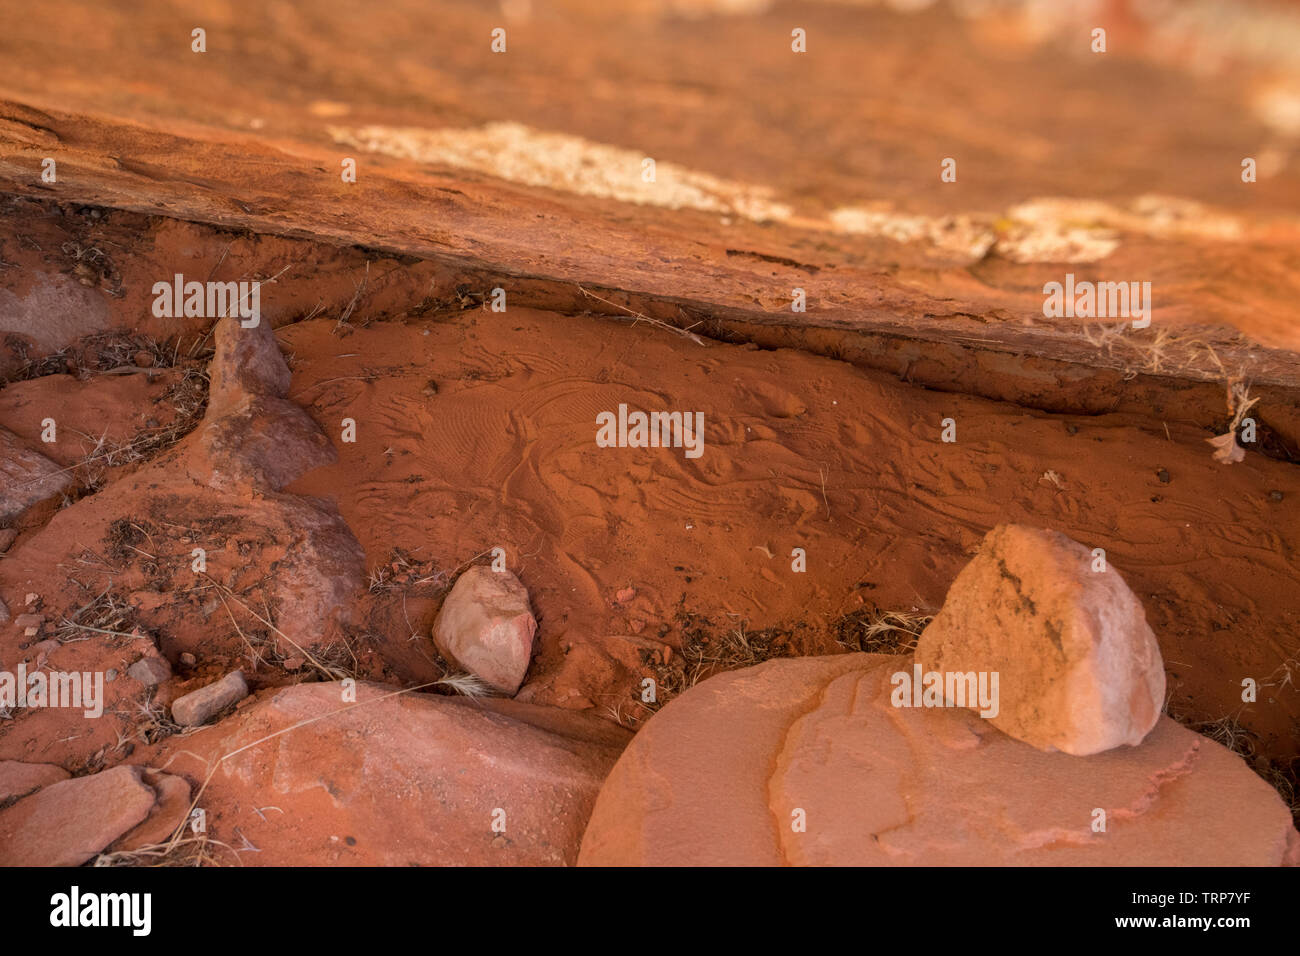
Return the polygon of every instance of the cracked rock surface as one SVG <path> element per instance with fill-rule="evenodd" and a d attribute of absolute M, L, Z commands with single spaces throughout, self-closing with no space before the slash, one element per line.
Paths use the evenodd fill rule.
<path fill-rule="evenodd" d="M 633 740 L 604 784 L 583 840 L 580 865 L 1275 865 L 1300 862 L 1300 838 L 1283 803 L 1235 754 L 1163 717 L 1142 745 L 1087 757 L 1043 752 L 1007 736 L 967 709 L 892 707 L 890 675 L 911 668 L 911 657 L 858 654 L 773 662 L 711 678 L 668 705 Z M 1094 827 L 1104 811 L 1105 832 Z"/>

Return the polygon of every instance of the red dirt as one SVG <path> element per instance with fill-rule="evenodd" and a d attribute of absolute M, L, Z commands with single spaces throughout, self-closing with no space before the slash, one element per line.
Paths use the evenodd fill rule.
<path fill-rule="evenodd" d="M 206 14 L 214 51 L 205 60 L 172 53 L 194 16 L 89 4 L 25 10 L 0 43 L 0 424 L 76 476 L 77 490 L 24 512 L 0 564 L 0 601 L 47 618 L 37 638 L 0 624 L 0 661 L 31 663 L 62 621 L 93 605 L 111 633 L 63 631 L 51 668 L 114 671 L 103 721 L 29 708 L 0 723 L 0 758 L 61 765 L 79 775 L 123 762 L 157 765 L 186 747 L 152 709 L 242 666 L 262 706 L 272 689 L 317 678 L 273 634 L 284 580 L 297 572 L 304 514 L 336 511 L 363 549 L 369 578 L 321 652 L 356 678 L 409 688 L 447 675 L 428 632 L 455 575 L 499 546 L 528 591 L 539 626 L 534 660 L 518 700 L 636 728 L 658 709 L 640 701 L 646 675 L 671 695 L 716 667 L 696 664 L 741 631 L 756 657 L 842 653 L 852 622 L 870 610 L 933 614 L 984 533 L 1004 521 L 1051 528 L 1105 554 L 1142 601 L 1168 670 L 1168 713 L 1194 726 L 1236 719 L 1254 768 L 1285 790 L 1300 759 L 1300 511 L 1300 339 L 1295 310 L 1300 187 L 1292 174 L 1239 183 L 1240 156 L 1271 149 L 1291 172 L 1294 142 L 1251 105 L 1300 69 L 1227 52 L 1217 75 L 1194 75 L 1195 60 L 1115 3 L 1111 68 L 1009 25 L 827 4 L 796 11 L 822 52 L 792 64 L 786 5 L 735 18 L 662 18 L 648 1 L 623 18 L 574 0 L 511 28 L 512 57 L 488 70 L 486 34 L 500 16 L 467 5 L 399 3 L 357 19 L 346 4 L 279 5 L 238 18 Z M 195 425 L 204 411 L 212 318 L 155 318 L 151 286 L 179 271 L 193 278 L 263 278 L 263 313 L 293 373 L 288 397 L 317 423 L 339 456 L 278 492 L 221 493 L 191 481 Z M 786 219 L 632 203 L 455 165 L 337 143 L 327 126 L 469 130 L 500 119 L 655 156 L 702 175 L 766 188 L 795 211 Z M 1044 195 L 1105 204 L 1119 247 L 1095 262 L 1017 261 L 1009 245 L 970 257 L 929 239 L 902 242 L 830 228 L 832 211 L 848 205 L 913 217 L 980 216 L 1005 240 L 1011 208 Z M 1071 270 L 1082 278 L 1143 277 L 1160 289 L 1153 328 L 1098 340 L 1099 327 L 1042 317 L 1042 284 Z M 704 413 L 704 454 L 596 447 L 597 414 L 630 409 Z M 317 793 L 266 846 L 313 862 L 388 861 L 383 846 L 349 855 L 322 841 L 332 811 Z M 1205 440 L 1229 429 L 1225 387 L 1250 382 L 1261 436 L 1239 465 L 1217 464 Z M 1152 193 L 1200 203 L 1183 233 L 1136 215 L 1133 203 Z M 125 674 L 152 637 L 177 675 L 155 697 Z M 231 839 L 240 791 L 215 788 L 217 834 Z M 956 150 L 960 181 L 943 193 L 931 167 Z M 339 156 L 363 156 L 355 188 L 339 181 Z M 59 155 L 60 182 L 39 182 L 39 158 Z M 788 311 L 793 286 L 808 287 L 809 313 Z M 1205 224 L 1226 215 L 1242 232 L 1226 239 Z M 190 570 L 192 548 L 208 550 L 207 579 Z M 1242 706 L 1242 679 L 1260 682 L 1259 703 Z M 508 289 L 506 313 L 487 307 L 495 287 Z M 52 416 L 61 438 L 46 448 L 40 430 Z"/>

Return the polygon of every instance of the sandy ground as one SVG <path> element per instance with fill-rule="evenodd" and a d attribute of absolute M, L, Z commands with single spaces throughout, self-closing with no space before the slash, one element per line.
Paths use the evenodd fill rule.
<path fill-rule="evenodd" d="M 523 699 L 600 713 L 634 726 L 649 713 L 637 700 L 645 668 L 685 667 L 680 651 L 700 634 L 754 633 L 776 653 L 835 653 L 851 615 L 875 609 L 932 614 L 983 533 L 1003 520 L 1050 526 L 1105 552 L 1142 598 L 1169 665 L 1172 712 L 1206 722 L 1238 714 L 1241 676 L 1261 680 L 1265 704 L 1239 716 L 1272 759 L 1293 758 L 1300 709 L 1286 673 L 1295 666 L 1297 546 L 1300 530 L 1292 503 L 1300 491 L 1293 464 L 1257 453 L 1228 468 L 1210 458 L 1206 425 L 1127 412 L 1064 415 L 924 387 L 800 350 L 690 339 L 646 323 L 520 307 L 493 314 L 477 292 L 453 307 L 412 301 L 401 315 L 386 314 L 382 283 L 347 319 L 299 316 L 277 334 L 294 374 L 290 397 L 305 407 L 339 450 L 339 463 L 314 470 L 286 491 L 333 501 L 364 547 L 372 592 L 363 596 L 357 637 L 369 676 L 415 682 L 440 676 L 425 637 L 455 569 L 500 546 L 531 592 L 540 623 L 540 648 Z M 166 652 L 192 651 L 211 664 L 195 681 L 242 660 L 246 649 L 210 595 L 170 601 L 165 584 L 188 561 L 189 539 L 168 546 L 170 565 L 126 523 L 170 541 L 194 504 L 158 509 L 131 478 L 139 462 L 95 461 L 101 450 L 165 428 L 176 381 L 188 364 L 180 347 L 176 366 L 123 375 L 53 374 L 12 382 L 0 393 L 0 423 L 33 443 L 50 414 L 75 435 L 63 453 L 69 465 L 90 456 L 98 494 L 74 503 L 57 523 L 37 514 L 0 567 L 0 594 L 15 608 L 29 591 L 42 594 L 47 615 L 75 610 L 106 587 L 135 607 L 134 620 L 166 637 Z M 595 447 L 596 415 L 624 403 L 634 409 L 704 412 L 704 454 L 693 460 L 680 449 L 614 450 Z M 32 714 L 2 730 L 6 747 L 30 760 L 77 761 L 96 749 L 84 740 L 59 743 L 48 712 Z M 258 535 L 219 513 L 204 516 L 208 534 L 240 565 L 240 587 L 252 589 L 280 551 L 246 557 Z M 333 266 L 315 292 L 345 306 L 356 273 Z M 228 240 L 217 232 L 186 226 L 190 249 L 216 261 Z M 278 252 L 328 263 L 331 250 L 276 241 Z M 253 677 L 272 684 L 294 677 L 271 666 Z M 359 422 L 356 443 L 341 442 L 343 418 Z M 957 443 L 940 441 L 944 418 L 957 421 Z M 129 288 L 146 261 L 117 267 Z M 807 573 L 791 571 L 794 548 L 807 552 Z"/>
<path fill-rule="evenodd" d="M 680 688 L 704 648 L 746 644 L 758 657 L 856 650 L 855 623 L 871 612 L 933 613 L 982 535 L 1001 521 L 1052 527 L 1105 553 L 1142 601 L 1168 667 L 1171 714 L 1217 736 L 1239 732 L 1255 768 L 1289 786 L 1300 749 L 1296 583 L 1300 578 L 1300 331 L 1296 321 L 1300 72 L 1286 38 L 1300 35 L 1295 4 L 1258 5 L 1227 29 L 1221 4 L 1196 2 L 1158 29 L 1127 2 L 1104 5 L 1112 46 L 1103 59 L 1087 51 L 1087 14 L 1023 3 L 1001 20 L 957 16 L 945 3 L 904 15 L 883 4 L 755 4 L 733 17 L 701 4 L 637 4 L 612 17 L 602 3 L 394 4 L 360 14 L 348 3 L 218 6 L 67 3 L 0 12 L 0 425 L 34 445 L 51 415 L 66 436 L 50 456 L 76 476 L 75 490 L 24 515 L 0 568 L 0 597 L 18 614 L 32 593 L 51 622 L 108 597 L 115 632 L 149 631 L 176 665 L 180 693 L 242 664 L 256 689 L 302 680 L 300 669 L 261 655 L 274 575 L 292 559 L 292 528 L 268 496 L 239 502 L 178 492 L 183 437 L 201 414 L 210 320 L 154 318 L 151 284 L 169 275 L 266 280 L 265 314 L 294 373 L 290 393 L 333 442 L 339 457 L 284 490 L 336 509 L 363 547 L 367 576 L 341 640 L 358 676 L 408 685 L 442 676 L 426 636 L 454 573 L 500 546 L 528 589 L 541 627 L 523 701 L 591 713 L 634 730 L 650 713 L 638 696 L 645 673 Z M 109 686 L 111 720 L 70 725 L 58 711 L 25 711 L 0 724 L 0 756 L 87 770 L 160 755 L 142 689 L 124 679 Z M 1043 317 L 1041 286 L 1066 274 L 1152 281 L 1158 295 L 1152 329 Z M 619 408 L 704 413 L 704 453 L 597 448 L 595 416 Z M 1250 383 L 1262 438 L 1236 466 L 1213 462 L 1206 440 L 1227 428 L 1226 387 Z M 123 637 L 63 644 L 60 667 L 123 668 L 134 652 Z M 215 578 L 249 603 L 241 612 L 192 587 L 184 572 L 195 544 L 212 550 Z M 5 628 L 4 660 L 30 655 L 32 642 Z M 510 53 L 494 57 L 487 35 L 504 21 Z M 639 180 L 639 156 L 660 162 L 656 189 Z M 810 54 L 790 54 L 791 26 L 808 29 Z M 1259 156 L 1259 182 L 1240 182 L 1241 157 Z M 208 53 L 190 53 L 189 30 L 207 24 Z M 940 183 L 938 162 L 958 156 L 958 182 Z M 1242 678 L 1260 682 L 1260 703 L 1242 707 Z M 46 154 L 58 157 L 58 182 L 38 178 Z M 808 290 L 809 312 L 789 311 L 793 288 Z M 486 307 L 497 286 L 509 289 L 505 314 Z M 360 160 L 355 185 L 338 176 L 346 156 Z"/>

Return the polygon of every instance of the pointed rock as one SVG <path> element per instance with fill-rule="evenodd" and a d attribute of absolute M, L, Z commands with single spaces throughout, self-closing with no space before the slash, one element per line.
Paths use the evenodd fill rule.
<path fill-rule="evenodd" d="M 132 663 L 127 669 L 127 676 L 147 687 L 152 687 L 162 683 L 169 679 L 172 675 L 171 667 L 167 659 L 159 654 L 147 655 Z"/>
<path fill-rule="evenodd" d="M 242 486 L 279 490 L 310 470 L 337 461 L 337 453 L 319 427 L 301 407 L 284 399 L 252 396 L 229 408 L 219 418 L 206 418 L 197 431 L 190 463 L 191 473 L 206 484 L 223 491 L 237 490 Z"/>
<path fill-rule="evenodd" d="M 1141 742 L 1158 721 L 1164 701 L 1165 675 L 1160 651 L 1141 604 L 1114 567 L 1098 562 L 1088 548 L 1056 532 L 1005 524 L 990 531 L 970 563 L 958 574 L 941 609 L 919 639 L 915 658 L 925 672 L 999 674 L 999 712 L 990 722 L 1004 732 L 1039 748 L 1083 756 Z"/>
<path fill-rule="evenodd" d="M 281 398 L 287 395 L 291 379 L 291 373 L 280 350 L 269 322 L 263 318 L 256 327 L 244 328 L 240 320 L 233 316 L 217 320 L 213 334 L 215 352 L 210 364 L 208 418 L 214 418 L 225 414 L 249 396 Z"/>

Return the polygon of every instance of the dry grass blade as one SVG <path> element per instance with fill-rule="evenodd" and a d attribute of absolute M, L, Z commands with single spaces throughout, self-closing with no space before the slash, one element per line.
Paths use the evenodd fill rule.
<path fill-rule="evenodd" d="M 289 644 L 326 680 L 336 680 L 356 676 L 342 668 L 324 661 L 301 646 L 281 630 L 269 619 L 257 613 L 243 601 L 228 587 L 205 574 L 206 579 L 215 587 L 233 622 L 234 618 L 227 602 L 227 598 L 239 604 L 246 612 Z M 236 623 L 235 626 L 256 659 L 261 659 L 257 650 Z"/>
<path fill-rule="evenodd" d="M 126 638 L 147 637 L 133 623 L 134 610 L 127 602 L 105 590 L 85 605 L 61 620 L 56 631 L 56 638 L 64 643 L 84 639 L 88 632 Z"/>
<path fill-rule="evenodd" d="M 212 851 L 217 846 L 233 854 L 237 862 L 242 864 L 236 851 L 226 843 L 213 840 L 204 832 L 185 837 L 179 836 L 186 831 L 183 824 L 168 842 L 139 847 L 132 850 L 103 853 L 96 857 L 92 865 L 96 867 L 186 867 L 217 866 L 220 862 Z"/>
<path fill-rule="evenodd" d="M 125 713 L 118 711 L 116 715 L 128 723 L 129 733 L 118 732 L 117 750 L 124 750 L 128 744 L 138 741 L 146 745 L 152 745 L 168 737 L 196 732 L 200 728 L 184 728 L 172 721 L 164 707 L 155 700 L 151 690 L 147 697 L 137 703 L 134 710 Z"/>
<path fill-rule="evenodd" d="M 870 653 L 904 654 L 914 652 L 920 636 L 934 616 L 916 611 L 895 611 L 870 608 L 845 616 L 836 623 L 837 643 L 854 650 Z"/>
<path fill-rule="evenodd" d="M 463 696 L 476 698 L 496 696 L 494 689 L 480 678 L 468 673 L 456 673 L 444 677 L 434 682 L 435 685 L 446 687 Z"/>
<path fill-rule="evenodd" d="M 652 318 L 594 294 L 579 285 L 578 290 L 586 297 L 598 301 L 621 311 L 635 319 L 634 323 L 643 321 L 654 326 L 684 337 L 701 346 L 706 344 L 702 338 L 690 331 L 696 326 L 698 322 L 685 329 L 672 325 L 661 320 Z"/>

